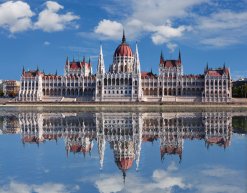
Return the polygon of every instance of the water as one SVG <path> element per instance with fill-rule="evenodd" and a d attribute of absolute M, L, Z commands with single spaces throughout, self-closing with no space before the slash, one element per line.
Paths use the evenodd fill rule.
<path fill-rule="evenodd" d="M 116 192 L 178 192 L 243 193 L 247 192 L 247 115 L 246 111 L 216 110 L 171 110 L 153 109 L 149 108 L 143 109 L 135 109 L 107 110 L 102 108 L 86 109 L 73 109 L 23 108 L 19 109 L 9 108 L 0 110 L 0 193 L 26 193 L 32 192 L 47 193 L 89 192 L 101 192 L 105 193 Z"/>

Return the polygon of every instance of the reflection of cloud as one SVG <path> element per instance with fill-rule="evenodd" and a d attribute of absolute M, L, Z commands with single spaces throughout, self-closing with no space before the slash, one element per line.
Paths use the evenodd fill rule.
<path fill-rule="evenodd" d="M 204 175 L 214 177 L 223 177 L 229 175 L 227 176 L 232 175 L 230 176 L 234 175 L 237 175 L 237 172 L 233 170 L 225 168 L 221 166 L 212 166 L 214 167 L 210 167 L 207 169 L 202 170 L 201 173 Z"/>
<path fill-rule="evenodd" d="M 37 185 L 31 184 L 32 185 L 17 182 L 13 181 L 12 181 L 7 185 L 2 186 L 4 187 L 0 187 L 0 193 L 30 193 L 34 192 L 39 193 L 70 193 L 75 192 L 79 190 L 79 186 L 77 185 L 73 187 L 68 187 L 62 184 L 54 183 L 46 183 L 41 185 Z"/>
<path fill-rule="evenodd" d="M 105 176 L 104 179 L 97 180 L 95 183 L 97 188 L 101 191 L 100 192 L 106 193 L 117 192 L 121 191 L 124 187 L 123 180 L 121 176 L 114 176 L 108 177 L 110 176 Z"/>
<path fill-rule="evenodd" d="M 126 183 L 124 185 L 121 175 L 104 174 L 97 178 L 91 178 L 91 181 L 93 181 L 100 192 L 104 193 L 117 192 L 130 192 L 141 193 L 145 192 L 170 193 L 176 191 L 184 191 L 206 193 L 228 193 L 233 192 L 244 193 L 246 189 L 244 179 L 245 175 L 242 171 L 238 171 L 226 168 L 222 166 L 203 166 L 190 168 L 190 170 L 179 170 L 173 161 L 167 168 L 167 170 L 155 170 L 150 178 L 146 178 L 140 177 L 134 173 L 127 173 Z M 235 180 L 238 178 L 239 180 Z"/>
<path fill-rule="evenodd" d="M 101 179 L 96 179 L 95 182 L 96 186 L 100 192 L 105 193 L 124 191 L 125 192 L 133 192 L 137 193 L 150 192 L 158 192 L 156 193 L 163 192 L 170 193 L 174 187 L 181 189 L 187 189 L 191 188 L 189 183 L 185 183 L 184 179 L 182 177 L 174 176 L 173 174 L 176 169 L 177 171 L 177 167 L 173 163 L 168 167 L 167 171 L 163 170 L 156 170 L 154 171 L 150 181 L 148 181 L 145 179 L 139 178 L 132 174 L 128 174 L 126 181 L 126 183 L 124 186 L 123 179 L 121 176 L 108 175 L 103 175 L 99 178 Z"/>

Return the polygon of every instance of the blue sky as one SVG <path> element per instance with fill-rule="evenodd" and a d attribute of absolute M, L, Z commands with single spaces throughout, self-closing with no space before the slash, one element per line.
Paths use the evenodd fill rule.
<path fill-rule="evenodd" d="M 111 64 L 114 51 L 120 42 L 123 28 L 125 29 L 128 43 L 134 48 L 135 42 L 138 41 L 142 71 L 148 71 L 152 68 L 154 72 L 158 72 L 159 57 L 162 49 L 165 59 L 177 58 L 179 47 L 181 51 L 185 74 L 194 74 L 202 73 L 207 61 L 210 67 L 219 67 L 225 63 L 231 70 L 233 79 L 247 76 L 246 52 L 247 48 L 247 0 L 148 0 L 111 0 L 72 0 L 48 1 L 40 0 L 12 1 L 0 0 L 0 79 L 19 79 L 23 65 L 27 69 L 34 69 L 38 67 L 48 73 L 53 73 L 57 70 L 59 74 L 63 74 L 63 69 L 65 62 L 66 56 L 77 59 L 84 56 L 92 58 L 94 73 L 96 68 L 100 42 L 102 42 L 106 68 Z"/>

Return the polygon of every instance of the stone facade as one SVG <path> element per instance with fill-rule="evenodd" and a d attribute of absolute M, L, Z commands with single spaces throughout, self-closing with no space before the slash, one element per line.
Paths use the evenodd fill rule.
<path fill-rule="evenodd" d="M 122 42 L 116 49 L 113 56 L 113 62 L 110 66 L 108 71 L 105 70 L 103 51 L 101 45 L 98 61 L 96 74 L 92 74 L 92 66 L 90 60 L 86 62 L 84 57 L 83 61 L 71 61 L 67 58 L 64 70 L 64 76 L 60 76 L 56 74 L 46 74 L 38 70 L 32 71 L 27 71 L 23 70 L 21 78 L 21 86 L 18 99 L 20 101 L 84 101 L 131 102 L 139 102 L 141 101 L 152 102 L 230 102 L 232 97 L 231 93 L 232 85 L 231 81 L 230 70 L 224 66 L 222 68 L 212 69 L 205 67 L 204 74 L 194 75 L 185 75 L 183 72 L 183 65 L 180 50 L 178 59 L 174 60 L 165 60 L 161 53 L 158 74 L 152 72 L 141 72 L 141 66 L 139 56 L 138 47 L 136 43 L 135 53 L 133 53 L 131 48 L 126 42 L 125 34 L 123 34 Z"/>

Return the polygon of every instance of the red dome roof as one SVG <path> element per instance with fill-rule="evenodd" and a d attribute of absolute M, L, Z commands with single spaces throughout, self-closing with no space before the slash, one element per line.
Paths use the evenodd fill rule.
<path fill-rule="evenodd" d="M 133 55 L 132 50 L 128 44 L 126 42 L 125 34 L 123 33 L 122 43 L 117 47 L 115 51 L 114 56 L 127 56 L 132 57 Z"/>
<path fill-rule="evenodd" d="M 131 158 L 124 158 L 116 161 L 117 165 L 120 170 L 128 170 L 130 167 L 131 169 L 131 167 L 133 163 L 133 159 Z"/>

